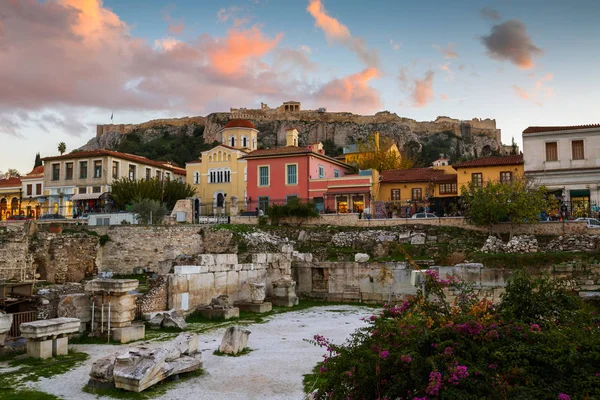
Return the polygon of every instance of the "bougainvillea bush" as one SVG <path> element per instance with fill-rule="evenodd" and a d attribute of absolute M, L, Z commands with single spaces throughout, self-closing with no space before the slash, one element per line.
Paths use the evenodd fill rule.
<path fill-rule="evenodd" d="M 384 307 L 380 314 L 369 317 L 367 326 L 358 330 L 342 345 L 333 344 L 327 338 L 317 335 L 313 342 L 326 350 L 323 359 L 315 368 L 314 373 L 305 377 L 305 389 L 313 399 L 338 399 L 351 400 L 374 399 L 419 399 L 600 399 L 600 321 L 596 313 L 558 283 L 545 278 L 532 279 L 522 272 L 515 272 L 500 302 L 496 304 L 475 295 L 471 287 L 454 279 L 441 279 L 433 270 L 425 273 L 424 296 L 422 291 L 402 304 Z M 454 293 L 452 302 L 447 300 L 445 293 Z"/>

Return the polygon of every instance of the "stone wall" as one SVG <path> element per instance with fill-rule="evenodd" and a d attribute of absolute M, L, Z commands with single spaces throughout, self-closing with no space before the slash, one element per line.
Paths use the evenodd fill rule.
<path fill-rule="evenodd" d="M 32 258 L 29 252 L 29 238 L 22 224 L 12 224 L 0 229 L 0 279 L 18 280 L 27 279 L 33 279 L 36 270 L 32 268 Z"/>
<path fill-rule="evenodd" d="M 156 278 L 149 280 L 149 288 L 148 292 L 141 296 L 136 301 L 139 305 L 142 313 L 148 313 L 166 310 L 168 304 L 167 299 L 168 295 L 167 290 L 168 275 L 158 275 Z"/>
<path fill-rule="evenodd" d="M 488 231 L 488 227 L 478 227 L 470 224 L 462 217 L 446 217 L 431 219 L 404 219 L 400 218 L 386 219 L 359 219 L 359 214 L 326 214 L 316 218 L 299 221 L 295 218 L 282 218 L 280 223 L 283 225 L 287 224 L 291 226 L 340 226 L 365 228 L 372 227 L 409 226 L 417 226 L 422 225 L 454 227 L 484 232 Z M 526 235 L 548 235 L 552 236 L 593 233 L 597 232 L 592 229 L 588 228 L 586 221 L 570 221 L 566 222 L 543 222 L 532 224 L 524 224 L 515 227 L 514 233 Z M 231 224 L 257 225 L 258 218 L 250 216 L 235 216 L 231 218 Z M 510 232 L 510 224 L 498 224 L 493 227 L 494 234 L 506 234 Z"/>
<path fill-rule="evenodd" d="M 199 266 L 200 272 L 187 274 L 169 274 L 167 283 L 168 303 L 168 309 L 173 308 L 177 310 L 193 310 L 199 306 L 209 305 L 212 299 L 222 295 L 228 295 L 232 301 L 243 300 L 248 300 L 250 295 L 248 282 L 255 281 L 266 282 L 267 296 L 271 296 L 273 292 L 272 282 L 283 277 L 289 277 L 291 273 L 291 248 L 289 252 L 275 253 L 263 253 L 253 254 L 250 263 L 239 263 L 238 254 L 203 254 L 196 257 L 194 263 Z"/>

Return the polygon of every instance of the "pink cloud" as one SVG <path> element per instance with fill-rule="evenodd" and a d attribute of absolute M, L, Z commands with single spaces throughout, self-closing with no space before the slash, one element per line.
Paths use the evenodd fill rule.
<path fill-rule="evenodd" d="M 433 48 L 437 50 L 442 54 L 443 54 L 445 59 L 458 58 L 458 53 L 454 50 L 455 44 L 453 43 L 448 43 L 448 46 L 444 48 L 438 45 L 433 45 Z"/>
<path fill-rule="evenodd" d="M 374 68 L 368 68 L 360 72 L 340 79 L 335 79 L 324 85 L 316 95 L 317 101 L 325 103 L 330 109 L 342 111 L 349 111 L 359 113 L 366 113 L 381 110 L 382 104 L 378 91 L 368 85 L 369 81 L 377 78 L 381 75 L 378 70 Z"/>
<path fill-rule="evenodd" d="M 543 54 L 543 50 L 537 47 L 532 41 L 526 31 L 526 27 L 524 23 L 518 20 L 510 20 L 493 26 L 490 35 L 482 37 L 481 40 L 488 51 L 488 55 L 493 58 L 499 60 L 508 60 L 521 69 L 530 69 L 534 67 L 534 63 L 533 58 Z"/>
<path fill-rule="evenodd" d="M 434 99 L 433 89 L 433 85 L 434 71 L 428 71 L 423 79 L 419 80 L 420 79 L 415 80 L 415 86 L 414 90 L 412 94 L 413 103 L 415 107 L 424 107 L 430 102 Z"/>
<path fill-rule="evenodd" d="M 554 77 L 552 73 L 546 73 L 546 74 L 536 81 L 536 88 L 540 89 L 544 83 L 544 82 L 553 80 Z"/>
<path fill-rule="evenodd" d="M 448 96 L 446 94 L 442 93 L 438 96 L 443 100 L 448 100 Z"/>
<path fill-rule="evenodd" d="M 324 33 L 326 38 L 330 43 L 337 42 L 343 45 L 356 54 L 359 59 L 368 67 L 380 68 L 380 61 L 378 52 L 373 49 L 368 49 L 364 41 L 357 37 L 352 36 L 348 27 L 335 18 L 328 15 L 321 0 L 310 0 L 306 10 L 312 15 L 315 20 L 315 25 L 321 29 Z"/>
<path fill-rule="evenodd" d="M 521 98 L 521 99 L 528 100 L 531 98 L 531 94 L 529 93 L 524 89 L 516 85 L 513 85 L 513 89 L 517 95 L 517 96 Z"/>

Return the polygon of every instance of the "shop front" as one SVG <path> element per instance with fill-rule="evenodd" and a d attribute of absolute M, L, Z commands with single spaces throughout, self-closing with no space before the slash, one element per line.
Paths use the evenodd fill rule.
<path fill-rule="evenodd" d="M 353 213 L 362 214 L 369 211 L 370 203 L 370 189 L 344 190 L 329 189 L 325 194 L 327 201 L 327 209 L 331 212 L 344 214 L 345 213 Z"/>
<path fill-rule="evenodd" d="M 109 194 L 105 192 L 100 193 L 82 193 L 73 195 L 71 198 L 73 209 L 73 217 L 76 218 L 85 214 L 107 212 L 112 204 Z"/>

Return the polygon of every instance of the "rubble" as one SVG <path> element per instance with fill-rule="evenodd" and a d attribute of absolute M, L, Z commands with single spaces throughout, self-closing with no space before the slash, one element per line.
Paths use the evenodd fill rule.
<path fill-rule="evenodd" d="M 539 248 L 537 239 L 532 235 L 524 235 L 520 236 L 514 236 L 510 241 L 505 244 L 500 238 L 493 236 L 489 236 L 480 251 L 486 253 L 530 253 L 537 252 Z"/>
<path fill-rule="evenodd" d="M 157 383 L 171 376 L 193 371 L 202 368 L 202 357 L 199 347 L 199 336 L 183 332 L 172 341 L 163 346 L 152 349 L 145 347 L 134 348 L 118 354 L 108 356 L 95 361 L 90 372 L 90 379 L 87 386 L 96 387 L 114 387 L 136 392 L 140 392 Z"/>
<path fill-rule="evenodd" d="M 199 306 L 196 310 L 199 314 L 209 319 L 222 319 L 227 320 L 233 318 L 239 318 L 239 308 L 231 306 L 228 295 L 222 295 L 215 298 L 213 298 L 210 305 L 203 306 Z"/>
<path fill-rule="evenodd" d="M 222 353 L 233 355 L 237 354 L 241 352 L 247 347 L 248 343 L 248 339 L 251 332 L 238 326 L 230 326 L 226 331 L 223 337 L 219 350 Z"/>
<path fill-rule="evenodd" d="M 570 251 L 594 251 L 599 247 L 600 235 L 589 235 L 575 235 L 561 236 L 549 242 L 545 249 L 549 252 Z"/>
<path fill-rule="evenodd" d="M 365 253 L 356 253 L 355 256 L 355 262 L 368 262 L 370 258 L 371 257 L 367 254 Z"/>
<path fill-rule="evenodd" d="M 394 242 L 398 239 L 398 233 L 384 230 L 367 230 L 365 231 L 349 231 L 336 233 L 331 239 L 332 244 L 338 247 L 349 247 L 360 246 L 366 243 Z"/>
<path fill-rule="evenodd" d="M 149 326 L 156 329 L 163 328 L 177 328 L 183 330 L 187 329 L 187 324 L 182 316 L 181 317 L 177 311 L 172 309 L 168 311 L 163 311 L 151 313 L 150 314 L 148 322 Z"/>

